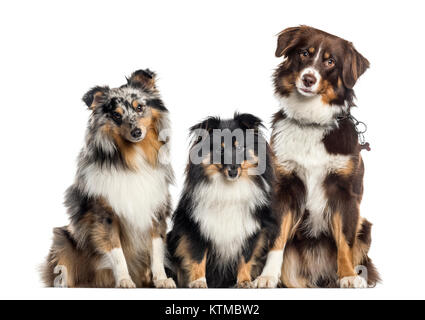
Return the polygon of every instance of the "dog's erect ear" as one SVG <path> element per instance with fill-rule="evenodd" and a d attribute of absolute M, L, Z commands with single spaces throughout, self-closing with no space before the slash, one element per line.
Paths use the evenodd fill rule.
<path fill-rule="evenodd" d="M 292 49 L 298 44 L 299 36 L 300 31 L 306 27 L 300 26 L 302 27 L 294 27 L 288 28 L 284 30 L 278 34 L 278 39 L 277 48 L 275 54 L 276 57 L 279 57 L 286 56 L 288 52 Z"/>
<path fill-rule="evenodd" d="M 91 89 L 84 95 L 82 99 L 88 107 L 88 108 L 93 110 L 98 106 L 102 105 L 107 102 L 108 99 L 109 87 L 105 86 L 104 87 L 96 86 Z"/>
<path fill-rule="evenodd" d="M 356 83 L 359 77 L 368 69 L 370 65 L 369 61 L 358 52 L 354 47 L 352 43 L 348 43 L 343 65 L 343 72 L 342 74 L 344 83 L 347 88 L 352 89 Z"/>
<path fill-rule="evenodd" d="M 195 133 L 196 130 L 205 130 L 209 132 L 210 132 L 214 129 L 218 129 L 219 127 L 220 122 L 220 118 L 216 117 L 208 117 L 208 118 L 201 122 L 193 126 L 189 129 L 191 133 Z"/>
<path fill-rule="evenodd" d="M 246 113 L 242 114 L 240 114 L 236 113 L 234 116 L 234 120 L 238 122 L 241 128 L 245 130 L 248 129 L 252 129 L 257 130 L 260 128 L 258 127 L 263 127 L 262 120 L 259 118 L 251 114 Z"/>
<path fill-rule="evenodd" d="M 130 78 L 127 79 L 129 85 L 133 87 L 150 90 L 155 90 L 156 88 L 155 80 L 156 74 L 150 70 L 148 69 L 144 69 L 146 70 L 138 70 L 133 73 Z"/>

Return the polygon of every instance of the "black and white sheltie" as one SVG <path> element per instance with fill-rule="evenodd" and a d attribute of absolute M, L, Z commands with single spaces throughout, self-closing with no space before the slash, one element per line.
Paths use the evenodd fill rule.
<path fill-rule="evenodd" d="M 191 133 L 194 138 L 190 150 L 190 160 L 187 166 L 185 185 L 177 208 L 173 217 L 173 228 L 168 237 L 168 246 L 172 261 L 176 269 L 177 280 L 180 287 L 200 288 L 215 287 L 232 287 L 249 288 L 253 286 L 253 280 L 260 274 L 269 243 L 273 241 L 278 232 L 279 220 L 271 211 L 272 188 L 274 178 L 270 149 L 261 132 L 262 121 L 251 114 L 235 114 L 233 119 L 227 120 L 211 117 L 191 128 Z"/>
<path fill-rule="evenodd" d="M 166 220 L 170 213 L 170 200 L 168 188 L 173 178 L 173 172 L 167 160 L 168 149 L 166 137 L 160 137 L 169 127 L 168 112 L 161 99 L 155 84 L 155 74 L 148 70 L 140 70 L 133 73 L 126 84 L 118 88 L 95 87 L 84 95 L 83 100 L 91 111 L 85 142 L 78 161 L 78 168 L 74 184 L 66 192 L 66 205 L 70 220 L 69 226 L 54 229 L 54 240 L 43 271 L 43 278 L 46 286 L 77 287 L 115 287 L 128 288 L 153 286 L 171 288 L 175 287 L 174 281 L 166 276 L 164 265 L 164 243 L 167 227 Z"/>

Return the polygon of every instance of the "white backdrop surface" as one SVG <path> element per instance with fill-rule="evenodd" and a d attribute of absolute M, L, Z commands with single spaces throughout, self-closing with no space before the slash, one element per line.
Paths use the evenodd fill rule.
<path fill-rule="evenodd" d="M 425 28 L 423 1 L 167 1 L 18 1 L 0 2 L 0 108 L 1 114 L 0 197 L 0 298 L 50 298 L 171 299 L 178 298 L 221 299 L 244 298 L 250 299 L 381 298 L 424 298 L 425 277 L 421 274 L 425 268 L 424 245 L 425 210 L 422 202 L 424 198 L 424 92 L 422 79 L 425 73 L 423 59 L 425 49 L 422 32 Z M 215 115 L 230 117 L 235 110 L 256 114 L 266 122 L 268 129 L 272 114 L 279 109 L 273 94 L 271 75 L 280 60 L 274 57 L 276 34 L 285 27 L 307 24 L 351 40 L 360 52 L 370 60 L 371 67 L 356 85 L 359 108 L 352 113 L 369 125 L 367 136 L 373 151 L 363 155 L 366 163 L 365 194 L 361 209 L 362 215 L 374 223 L 371 254 L 385 281 L 373 290 L 275 290 L 257 291 L 209 290 L 200 292 L 196 290 L 169 291 L 165 290 L 66 290 L 42 288 L 37 269 L 49 250 L 53 227 L 67 224 L 67 217 L 62 203 L 64 190 L 72 183 L 89 113 L 81 100 L 82 95 L 93 85 L 120 86 L 133 70 L 148 67 L 158 73 L 158 85 L 171 116 L 173 132 L 172 139 L 172 157 L 177 180 L 171 192 L 175 204 L 182 185 L 184 168 L 187 158 L 187 128 L 206 116 Z"/>

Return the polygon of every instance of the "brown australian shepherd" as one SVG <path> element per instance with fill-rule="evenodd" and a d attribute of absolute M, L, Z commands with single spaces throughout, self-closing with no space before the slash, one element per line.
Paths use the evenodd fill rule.
<path fill-rule="evenodd" d="M 364 165 L 360 153 L 361 149 L 355 124 L 349 110 L 354 104 L 354 84 L 369 66 L 369 61 L 359 53 L 349 41 L 310 27 L 303 26 L 286 29 L 279 34 L 276 56 L 285 58 L 274 74 L 275 93 L 282 107 L 274 118 L 271 145 L 275 155 L 277 182 L 275 189 L 276 197 L 273 202 L 274 209 L 283 214 L 280 235 L 269 254 L 262 276 L 257 279 L 257 287 L 276 287 L 280 281 L 285 287 L 325 287 L 362 288 L 375 285 L 380 278 L 368 255 L 371 239 L 371 224 L 360 216 L 359 209 L 363 191 Z"/>

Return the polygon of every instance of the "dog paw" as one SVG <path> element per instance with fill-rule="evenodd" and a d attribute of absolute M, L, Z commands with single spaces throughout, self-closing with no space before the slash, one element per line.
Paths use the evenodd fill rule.
<path fill-rule="evenodd" d="M 136 286 L 134 282 L 130 279 L 125 278 L 118 281 L 117 288 L 136 288 Z"/>
<path fill-rule="evenodd" d="M 206 289 L 208 288 L 207 284 L 206 279 L 199 279 L 194 281 L 189 284 L 189 288 Z"/>
<path fill-rule="evenodd" d="M 268 289 L 277 288 L 279 280 L 277 277 L 271 276 L 259 276 L 254 282 L 254 287 L 257 288 L 263 288 Z"/>
<path fill-rule="evenodd" d="M 171 278 L 166 278 L 168 279 L 154 280 L 154 284 L 155 288 L 166 289 L 174 289 L 177 287 L 173 279 Z"/>
<path fill-rule="evenodd" d="M 366 281 L 363 277 L 359 276 L 348 276 L 350 277 L 345 277 L 339 280 L 340 288 L 367 288 L 368 286 Z"/>
<path fill-rule="evenodd" d="M 250 289 L 255 288 L 255 286 L 254 282 L 250 281 L 241 281 L 243 282 L 238 282 L 236 286 L 236 288 L 243 289 Z"/>

